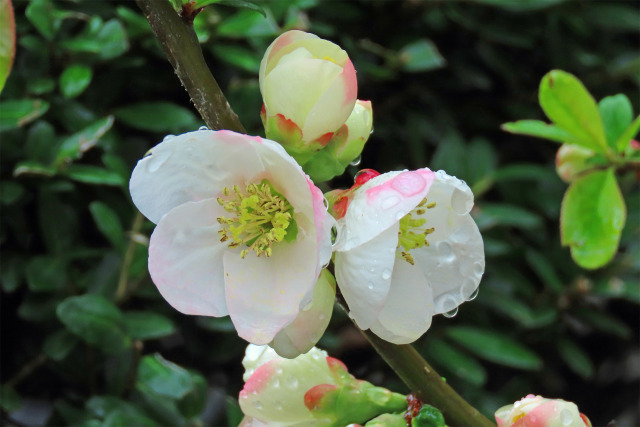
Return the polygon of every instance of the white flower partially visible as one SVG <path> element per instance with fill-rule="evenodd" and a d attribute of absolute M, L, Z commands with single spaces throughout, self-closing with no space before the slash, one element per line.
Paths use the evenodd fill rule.
<path fill-rule="evenodd" d="M 498 427 L 591 427 L 591 422 L 585 415 L 580 413 L 577 404 L 560 399 L 550 399 L 530 394 L 515 403 L 502 407 L 495 412 L 495 417 Z"/>
<path fill-rule="evenodd" d="M 372 178 L 355 191 L 344 216 L 338 220 L 338 241 L 335 247 L 335 269 L 338 285 L 349 307 L 350 315 L 361 329 L 370 329 L 383 339 L 398 344 L 412 343 L 428 330 L 433 315 L 450 312 L 475 295 L 485 267 L 484 249 L 481 235 L 469 212 L 473 206 L 473 194 L 465 183 L 441 171 L 435 173 L 426 168 L 413 171 L 391 172 Z"/>
<path fill-rule="evenodd" d="M 202 130 L 166 138 L 137 163 L 131 178 L 130 189 L 134 203 L 145 216 L 157 225 L 150 240 L 149 255 L 149 269 L 153 281 L 164 298 L 176 309 L 186 314 L 213 316 L 230 316 L 240 336 L 250 342 L 264 344 L 271 342 L 278 332 L 294 320 L 302 308 L 309 304 L 320 272 L 331 256 L 331 228 L 335 221 L 327 214 L 321 191 L 309 180 L 295 160 L 278 144 L 272 141 L 226 131 Z"/>

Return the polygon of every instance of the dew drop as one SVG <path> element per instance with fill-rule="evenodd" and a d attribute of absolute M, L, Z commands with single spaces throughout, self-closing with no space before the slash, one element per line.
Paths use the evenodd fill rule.
<path fill-rule="evenodd" d="M 257 400 L 253 402 L 254 407 L 258 410 L 261 410 L 263 406 L 262 407 L 262 403 L 258 400 Z"/>
<path fill-rule="evenodd" d="M 370 132 L 370 135 L 373 134 L 374 130 L 373 126 Z"/>
<path fill-rule="evenodd" d="M 382 278 L 385 280 L 388 280 L 391 276 L 391 271 L 389 269 L 385 269 L 382 274 Z"/>
<path fill-rule="evenodd" d="M 200 131 L 208 130 L 210 129 L 206 126 L 201 126 L 197 129 Z"/>
<path fill-rule="evenodd" d="M 329 203 L 326 197 L 323 197 L 323 204 L 325 208 L 325 209 L 329 209 Z"/>
<path fill-rule="evenodd" d="M 471 301 L 475 299 L 478 295 L 479 291 L 479 288 L 476 288 L 470 295 L 467 299 L 467 301 Z"/>
<path fill-rule="evenodd" d="M 158 170 L 170 157 L 171 153 L 167 151 L 163 151 L 158 153 L 153 153 L 148 159 L 146 163 L 148 172 L 154 172 Z"/>
<path fill-rule="evenodd" d="M 273 388 L 279 388 L 280 384 L 279 378 L 275 376 L 271 384 Z"/>
<path fill-rule="evenodd" d="M 274 408 L 279 411 L 281 411 L 283 410 L 283 406 L 281 402 L 277 400 L 274 403 Z"/>
<path fill-rule="evenodd" d="M 455 260 L 456 256 L 450 243 L 446 241 L 441 241 L 437 244 L 438 256 L 445 262 L 451 262 Z"/>
<path fill-rule="evenodd" d="M 395 217 L 396 220 L 399 221 L 405 216 L 403 213 L 404 212 L 398 212 Z"/>
<path fill-rule="evenodd" d="M 282 368 L 277 368 L 276 370 L 276 374 L 281 375 L 283 372 Z"/>
<path fill-rule="evenodd" d="M 332 246 L 335 246 L 338 236 L 338 231 L 337 226 L 333 225 L 331 229 L 331 242 Z"/>
<path fill-rule="evenodd" d="M 356 237 L 351 237 L 347 242 L 347 246 L 351 248 L 358 246 L 360 244 L 360 240 Z"/>
<path fill-rule="evenodd" d="M 467 214 L 473 206 L 473 198 L 463 191 L 456 187 L 453 192 L 451 198 L 451 206 L 454 212 L 459 215 Z"/>
<path fill-rule="evenodd" d="M 400 202 L 400 198 L 396 196 L 389 196 L 382 200 L 381 205 L 381 209 L 385 210 L 389 209 L 395 206 Z"/>
<path fill-rule="evenodd" d="M 294 390 L 297 389 L 298 385 L 298 381 L 297 378 L 291 375 L 290 375 L 286 377 L 285 382 L 286 386 L 290 389 Z"/>
<path fill-rule="evenodd" d="M 312 307 L 312 303 L 307 304 L 304 308 L 302 308 L 303 313 L 304 312 L 305 312 L 309 311 Z"/>
<path fill-rule="evenodd" d="M 358 166 L 361 162 L 361 157 L 359 154 L 357 157 L 350 162 L 350 165 L 354 166 Z"/>
<path fill-rule="evenodd" d="M 484 267 L 483 263 L 479 262 L 475 262 L 473 266 L 473 271 L 476 276 L 481 276 L 484 272 Z"/>
<path fill-rule="evenodd" d="M 455 308 L 445 313 L 443 313 L 443 316 L 448 318 L 452 318 L 456 316 L 458 312 L 458 307 L 455 307 Z"/>
<path fill-rule="evenodd" d="M 374 289 L 374 285 L 373 282 L 369 282 L 368 287 L 369 290 L 373 290 Z"/>
<path fill-rule="evenodd" d="M 319 314 L 318 318 L 321 322 L 322 321 L 325 319 L 325 315 L 323 314 Z"/>
<path fill-rule="evenodd" d="M 573 419 L 572 415 L 570 411 L 566 409 L 563 409 L 560 414 L 561 421 L 562 425 L 568 426 L 572 423 Z"/>
<path fill-rule="evenodd" d="M 174 137 L 175 139 L 175 135 L 171 134 L 166 135 L 163 139 L 163 142 L 169 141 L 173 139 Z"/>

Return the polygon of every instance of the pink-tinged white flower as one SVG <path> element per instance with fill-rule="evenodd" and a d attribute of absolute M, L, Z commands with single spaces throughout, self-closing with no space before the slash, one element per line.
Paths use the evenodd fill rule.
<path fill-rule="evenodd" d="M 513 404 L 507 405 L 497 410 L 495 416 L 498 427 L 591 427 L 591 422 L 585 415 L 579 412 L 578 408 L 574 403 L 558 399 L 550 399 L 530 394 Z"/>
<path fill-rule="evenodd" d="M 312 301 L 302 309 L 293 322 L 279 331 L 270 345 L 281 357 L 294 358 L 309 351 L 318 341 L 322 336 L 328 325 L 331 317 L 335 300 L 336 288 L 336 283 L 332 274 L 326 269 L 321 272 L 318 280 L 314 288 Z"/>
<path fill-rule="evenodd" d="M 292 30 L 281 35 L 269 46 L 262 60 L 259 75 L 259 83 L 264 102 L 263 120 L 268 138 L 278 141 L 302 164 L 316 151 L 324 147 L 353 111 L 357 93 L 357 84 L 355 70 L 346 52 L 335 44 L 308 33 Z"/>
<path fill-rule="evenodd" d="M 331 257 L 331 229 L 333 221 L 326 212 L 321 191 L 312 184 L 296 162 L 276 142 L 227 131 L 201 130 L 166 138 L 139 161 L 132 174 L 130 188 L 133 202 L 145 216 L 157 225 L 150 239 L 149 256 L 149 270 L 153 281 L 164 298 L 176 309 L 186 314 L 213 316 L 230 316 L 240 336 L 251 342 L 265 344 L 273 340 L 276 334 L 296 318 L 300 310 L 311 302 L 314 286 L 322 268 Z"/>
<path fill-rule="evenodd" d="M 347 120 L 333 136 L 327 145 L 313 156 L 303 167 L 315 182 L 322 182 L 343 174 L 347 166 L 354 160 L 359 157 L 372 131 L 373 125 L 373 115 L 371 102 L 358 100 L 351 114 Z"/>
<path fill-rule="evenodd" d="M 338 241 L 335 247 L 335 272 L 338 285 L 349 307 L 350 315 L 361 329 L 370 329 L 383 339 L 398 344 L 406 344 L 414 341 L 430 328 L 432 315 L 451 312 L 464 302 L 475 296 L 485 265 L 482 237 L 470 213 L 473 203 L 473 193 L 464 182 L 441 171 L 435 172 L 425 168 L 414 171 L 391 172 L 381 175 L 371 170 L 356 178 L 356 186 L 335 197 L 335 193 L 327 195 L 338 218 Z"/>
<path fill-rule="evenodd" d="M 271 347 L 249 345 L 243 363 L 245 370 L 244 379 L 245 385 L 239 396 L 239 404 L 246 417 L 241 425 L 257 427 L 264 426 L 278 427 L 293 426 L 343 426 L 353 423 L 363 423 L 379 414 L 406 410 L 407 404 L 404 396 L 356 379 L 348 373 L 346 366 L 340 361 L 327 355 L 327 353 L 314 347 L 307 353 L 292 359 L 280 358 Z"/>

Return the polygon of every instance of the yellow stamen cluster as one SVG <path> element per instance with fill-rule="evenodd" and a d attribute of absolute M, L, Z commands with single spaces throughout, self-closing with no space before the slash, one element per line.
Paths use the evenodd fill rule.
<path fill-rule="evenodd" d="M 400 228 L 398 233 L 399 237 L 398 242 L 398 248 L 405 248 L 401 251 L 401 255 L 409 264 L 414 265 L 414 260 L 409 251 L 420 247 L 429 246 L 427 236 L 435 231 L 434 227 L 428 228 L 422 228 L 426 223 L 426 219 L 422 218 L 414 219 L 411 214 L 422 215 L 426 212 L 426 209 L 430 209 L 436 206 L 436 202 L 428 203 L 425 197 L 413 211 L 403 217 L 400 221 Z"/>
<path fill-rule="evenodd" d="M 243 192 L 238 185 L 234 185 L 231 190 L 225 186 L 223 190 L 223 196 L 218 198 L 218 202 L 227 212 L 231 213 L 233 217 L 217 217 L 218 222 L 223 226 L 219 231 L 221 235 L 221 242 L 229 241 L 229 247 L 235 248 L 243 244 L 249 248 L 241 250 L 241 257 L 245 258 L 249 251 L 253 250 L 257 256 L 264 255 L 268 257 L 272 255 L 272 245 L 283 240 L 292 221 L 292 207 L 282 195 L 276 193 L 265 179 L 261 184 L 248 184 Z"/>

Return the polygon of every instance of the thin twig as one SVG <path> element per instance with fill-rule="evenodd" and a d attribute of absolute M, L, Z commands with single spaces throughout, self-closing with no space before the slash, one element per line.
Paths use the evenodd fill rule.
<path fill-rule="evenodd" d="M 4 385 L 10 388 L 14 388 L 41 366 L 48 360 L 47 354 L 41 353 L 26 363 L 18 372 L 18 373 L 8 380 Z"/>
<path fill-rule="evenodd" d="M 129 271 L 135 252 L 136 247 L 139 243 L 132 237 L 139 232 L 144 222 L 144 216 L 139 212 L 137 212 L 133 222 L 129 236 L 129 240 L 120 269 L 119 274 L 118 282 L 116 290 L 115 299 L 116 303 L 121 303 L 126 298 L 128 290 L 128 279 Z"/>

